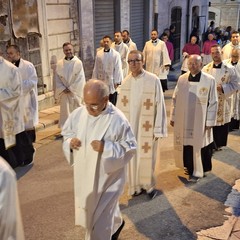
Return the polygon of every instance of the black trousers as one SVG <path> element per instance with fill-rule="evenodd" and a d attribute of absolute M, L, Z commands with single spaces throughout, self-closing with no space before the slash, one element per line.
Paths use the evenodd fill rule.
<path fill-rule="evenodd" d="M 213 143 L 212 143 L 207 146 L 203 147 L 201 150 L 201 157 L 202 161 L 203 169 L 204 172 L 211 171 L 212 169 L 212 160 L 211 162 L 213 151 Z M 188 146 L 184 146 L 183 151 L 183 155 L 184 167 L 187 168 L 189 175 L 192 175 L 194 170 L 193 157 L 193 146 L 192 146 L 186 145 Z"/>
<path fill-rule="evenodd" d="M 15 168 L 24 164 L 25 160 L 27 162 L 31 162 L 35 150 L 33 146 L 33 141 L 34 143 L 36 138 L 35 129 L 32 130 L 24 131 L 16 135 L 16 145 L 15 145 L 10 148 L 6 150 L 5 147 L 4 143 L 4 139 L 0 139 L 0 156 L 1 156 L 10 164 L 12 168 Z"/>
<path fill-rule="evenodd" d="M 118 93 L 116 92 L 114 93 L 109 95 L 109 100 L 112 104 L 116 106 L 117 101 L 117 97 Z"/>
<path fill-rule="evenodd" d="M 0 156 L 6 160 L 12 168 L 15 168 L 19 166 L 20 164 L 17 160 L 14 153 L 12 149 L 13 149 L 14 146 L 10 148 L 7 149 L 5 148 L 4 139 L 0 139 Z"/>
<path fill-rule="evenodd" d="M 168 90 L 167 83 L 167 79 L 160 79 L 161 84 L 163 92 L 166 92 L 164 91 Z"/>
<path fill-rule="evenodd" d="M 227 145 L 227 141 L 229 130 L 229 124 L 231 123 L 227 123 L 221 126 L 217 126 L 213 127 L 213 137 L 215 145 L 216 150 L 217 149 L 223 146 L 226 146 Z"/>

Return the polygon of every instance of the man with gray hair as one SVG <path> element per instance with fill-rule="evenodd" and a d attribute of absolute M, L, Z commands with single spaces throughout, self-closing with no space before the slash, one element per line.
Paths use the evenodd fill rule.
<path fill-rule="evenodd" d="M 74 166 L 75 214 L 75 224 L 83 226 L 86 230 L 86 235 L 85 240 L 116 240 L 118 237 L 124 225 L 124 221 L 121 216 L 118 200 L 123 191 L 126 177 L 125 172 L 126 165 L 132 157 L 136 150 L 136 141 L 130 126 L 123 113 L 109 102 L 109 88 L 102 80 L 89 80 L 85 85 L 83 94 L 85 105 L 76 109 L 69 117 L 63 127 L 62 134 L 64 138 L 63 149 L 68 162 Z"/>
<path fill-rule="evenodd" d="M 212 127 L 216 124 L 218 101 L 217 94 L 216 81 L 212 76 L 201 71 L 202 65 L 202 61 L 200 55 L 191 55 L 188 60 L 188 65 L 189 71 L 179 77 L 177 84 L 172 97 L 172 104 L 170 116 L 170 125 L 174 127 L 174 151 L 177 167 L 185 168 L 191 182 L 196 182 L 203 177 L 205 173 L 211 171 L 212 167 L 211 161 L 212 153 L 211 144 L 213 141 Z"/>

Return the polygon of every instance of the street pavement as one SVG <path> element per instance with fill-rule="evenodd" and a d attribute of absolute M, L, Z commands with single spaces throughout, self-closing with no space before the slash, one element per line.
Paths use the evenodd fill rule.
<path fill-rule="evenodd" d="M 127 186 L 120 200 L 120 207 L 126 223 L 120 235 L 119 240 L 143 240 L 147 239 L 156 240 L 177 240 L 212 239 L 205 236 L 197 237 L 197 232 L 205 230 L 209 233 L 213 232 L 219 237 L 214 239 L 231 239 L 223 235 L 227 232 L 226 228 L 221 228 L 227 219 L 227 215 L 232 217 L 224 204 L 232 190 L 236 180 L 240 178 L 240 130 L 230 133 L 228 144 L 222 151 L 215 152 L 213 158 L 213 169 L 210 174 L 194 184 L 187 181 L 187 177 L 181 169 L 176 168 L 173 155 L 173 128 L 168 124 L 168 137 L 159 141 L 157 163 L 155 171 L 159 193 L 155 199 L 149 200 L 145 194 L 134 198 L 127 196 Z M 59 133 L 55 120 L 59 112 L 58 105 L 53 110 L 42 112 L 40 120 L 43 126 L 38 127 L 36 148 L 37 148 L 34 165 L 16 169 L 21 209 L 26 240 L 84 240 L 84 228 L 74 225 L 73 171 L 64 158 L 61 147 L 62 139 L 55 139 L 55 134 Z M 168 117 L 170 109 L 171 98 L 179 71 L 179 67 L 175 72 L 171 72 L 169 84 L 169 90 L 164 93 Z M 207 230 L 210 228 L 220 226 L 219 229 Z M 240 200 L 235 208 L 240 209 Z M 55 117 L 51 116 L 53 111 Z M 44 126 L 50 125 L 47 129 Z M 240 238 L 231 238 L 232 240 Z"/>

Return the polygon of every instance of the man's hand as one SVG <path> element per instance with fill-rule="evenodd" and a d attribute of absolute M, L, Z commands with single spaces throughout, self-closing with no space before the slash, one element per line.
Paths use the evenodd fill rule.
<path fill-rule="evenodd" d="M 96 151 L 100 153 L 103 152 L 104 146 L 104 142 L 102 141 L 95 140 L 91 142 L 91 145 L 94 151 Z"/>
<path fill-rule="evenodd" d="M 78 150 L 81 146 L 81 141 L 77 138 L 72 138 L 70 142 L 70 148 L 76 150 Z"/>
<path fill-rule="evenodd" d="M 217 91 L 221 93 L 225 93 L 223 91 L 222 85 L 220 84 L 219 84 L 217 86 Z"/>
<path fill-rule="evenodd" d="M 212 126 L 205 126 L 205 130 L 208 130 L 212 128 Z"/>
<path fill-rule="evenodd" d="M 174 126 L 174 121 L 170 121 L 170 124 L 173 128 Z"/>

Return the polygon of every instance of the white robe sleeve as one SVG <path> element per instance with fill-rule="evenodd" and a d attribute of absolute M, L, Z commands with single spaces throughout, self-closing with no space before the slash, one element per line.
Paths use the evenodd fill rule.
<path fill-rule="evenodd" d="M 117 170 L 122 168 L 128 163 L 135 153 L 136 151 L 136 146 L 137 146 L 135 138 L 131 129 L 128 123 L 123 123 L 122 126 L 115 126 L 115 130 L 117 131 L 116 136 L 116 140 L 114 141 L 109 141 L 109 140 L 104 142 L 104 150 L 102 154 L 101 161 L 103 161 L 103 163 L 104 169 L 107 174 L 117 171 Z"/>
<path fill-rule="evenodd" d="M 170 113 L 170 121 L 176 122 L 175 121 L 175 117 L 176 103 L 178 88 L 176 84 L 172 97 L 172 99 Z"/>
<path fill-rule="evenodd" d="M 222 85 L 223 91 L 225 96 L 228 97 L 230 96 L 239 89 L 239 85 L 240 85 L 239 79 L 237 75 L 236 71 L 237 70 L 233 67 L 229 68 L 228 70 L 230 74 L 230 81 L 227 83 L 223 83 Z"/>
<path fill-rule="evenodd" d="M 70 143 L 72 138 L 76 137 L 77 132 L 76 129 L 76 121 L 74 125 L 74 120 L 76 117 L 78 111 L 76 111 L 77 109 L 76 110 L 72 112 L 66 121 L 62 129 L 61 135 L 63 136 L 63 149 L 64 155 L 67 161 L 70 165 L 73 165 L 73 155 L 72 151 L 70 147 Z"/>
<path fill-rule="evenodd" d="M 209 94 L 209 98 L 207 110 L 206 122 L 206 126 L 207 126 L 211 127 L 216 125 L 217 114 L 218 102 L 218 97 L 216 87 L 216 83 L 215 79 L 210 79 L 211 81 L 211 86 Z"/>
<path fill-rule="evenodd" d="M 167 117 L 165 104 L 163 91 L 162 88 L 160 81 L 157 79 L 159 81 L 156 81 L 156 113 L 154 131 L 154 137 L 167 137 Z"/>
<path fill-rule="evenodd" d="M 23 94 L 25 94 L 23 95 L 29 94 L 30 91 L 36 89 L 38 80 L 36 72 L 34 65 L 30 64 L 28 64 L 27 67 L 26 72 L 27 70 L 27 77 L 29 78 L 25 79 L 22 79 Z"/>
<path fill-rule="evenodd" d="M 71 83 L 69 87 L 68 87 L 71 92 L 75 95 L 81 98 L 82 101 L 83 97 L 83 89 L 86 81 L 85 80 L 85 75 L 82 63 L 81 61 L 76 61 L 74 65 L 74 74 L 73 81 L 71 81 Z"/>
<path fill-rule="evenodd" d="M 121 84 L 121 83 L 123 80 L 123 75 L 122 66 L 121 57 L 119 53 L 117 52 L 118 53 L 115 59 L 115 64 L 114 64 L 115 66 L 113 76 L 114 84 Z"/>

